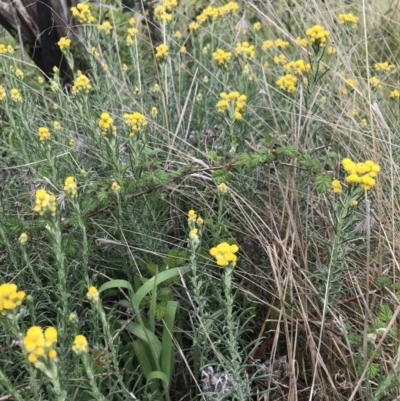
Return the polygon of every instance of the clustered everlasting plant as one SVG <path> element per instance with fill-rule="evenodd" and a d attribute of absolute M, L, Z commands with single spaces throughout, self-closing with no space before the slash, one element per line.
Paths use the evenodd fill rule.
<path fill-rule="evenodd" d="M 0 145 L 2 153 L 0 211 L 0 321 L 1 333 L 0 399 L 33 400 L 207 400 L 293 399 L 303 393 L 307 399 L 350 400 L 361 398 L 375 401 L 395 398 L 400 359 L 396 320 L 400 291 L 397 257 L 398 150 L 400 141 L 397 135 L 400 93 L 396 32 L 388 36 L 388 21 L 394 21 L 398 11 L 386 12 L 381 33 L 373 5 L 312 4 L 305 2 L 260 2 L 160 0 L 132 9 L 118 1 L 106 0 L 95 3 L 84 1 L 71 6 L 71 29 L 56 41 L 64 61 L 47 77 L 23 59 L 22 50 L 5 33 L 0 44 L 0 67 L 4 75 L 0 88 Z"/>

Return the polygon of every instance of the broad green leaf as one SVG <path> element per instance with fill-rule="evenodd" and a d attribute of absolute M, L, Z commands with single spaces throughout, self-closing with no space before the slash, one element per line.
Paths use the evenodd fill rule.
<path fill-rule="evenodd" d="M 135 322 L 131 322 L 127 327 L 128 330 L 137 337 L 145 342 L 148 346 L 153 358 L 154 367 L 155 365 L 159 370 L 159 365 L 162 348 L 161 343 L 157 337 L 152 332 L 141 325 Z"/>
<path fill-rule="evenodd" d="M 315 178 L 317 190 L 321 193 L 325 193 L 331 188 L 332 182 L 332 175 L 330 174 L 321 175 L 323 174 L 317 174 Z"/>
<path fill-rule="evenodd" d="M 171 279 L 171 278 L 187 272 L 191 270 L 191 266 L 184 266 L 186 267 L 173 268 L 160 273 L 155 277 L 153 277 L 146 282 L 141 287 L 134 295 L 131 300 L 133 308 L 138 311 L 140 304 L 143 299 L 154 287 L 154 280 L 156 280 L 156 285 L 158 285 L 166 280 Z"/>
<path fill-rule="evenodd" d="M 98 291 L 101 292 L 102 292 L 108 289 L 115 288 L 125 288 L 133 292 L 132 286 L 131 285 L 128 281 L 124 280 L 112 280 L 104 284 L 100 287 Z"/>
<path fill-rule="evenodd" d="M 161 366 L 162 370 L 165 374 L 167 379 L 168 389 L 171 381 L 173 367 L 174 357 L 174 344 L 172 340 L 175 317 L 178 306 L 178 302 L 174 301 L 168 301 L 164 321 L 164 326 L 162 340 L 162 345 Z"/>

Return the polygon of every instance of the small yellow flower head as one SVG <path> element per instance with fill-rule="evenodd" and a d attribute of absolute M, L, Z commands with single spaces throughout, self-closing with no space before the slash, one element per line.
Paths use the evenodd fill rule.
<path fill-rule="evenodd" d="M 168 56 L 168 51 L 169 47 L 168 46 L 164 44 L 160 44 L 160 45 L 156 47 L 156 58 L 161 59 L 166 59 Z"/>
<path fill-rule="evenodd" d="M 43 142 L 50 140 L 51 136 L 49 129 L 46 127 L 41 127 L 38 129 L 38 133 L 39 139 L 42 143 Z"/>
<path fill-rule="evenodd" d="M 182 35 L 180 31 L 178 30 L 177 30 L 174 35 L 174 37 L 178 39 L 182 38 Z"/>
<path fill-rule="evenodd" d="M 230 245 L 226 242 L 222 242 L 217 246 L 210 249 L 211 256 L 215 257 L 217 265 L 221 267 L 225 267 L 229 266 L 233 267 L 236 265 L 237 257 L 235 254 L 237 253 L 239 249 L 237 245 Z"/>
<path fill-rule="evenodd" d="M 253 26 L 253 27 L 255 31 L 259 31 L 261 28 L 261 22 L 258 21 L 254 23 Z"/>
<path fill-rule="evenodd" d="M 357 200 L 353 200 L 355 201 L 352 201 L 352 206 L 354 206 L 354 207 L 358 205 L 358 201 Z"/>
<path fill-rule="evenodd" d="M 113 120 L 108 112 L 103 112 L 100 117 L 99 122 L 98 124 L 102 131 L 107 131 L 112 128 L 113 124 Z"/>
<path fill-rule="evenodd" d="M 184 54 L 187 53 L 187 49 L 186 46 L 182 46 L 180 49 L 180 53 Z"/>
<path fill-rule="evenodd" d="M 217 188 L 219 196 L 220 195 L 222 195 L 222 196 L 227 194 L 229 190 L 228 186 L 224 183 L 220 183 L 222 184 L 219 184 Z"/>
<path fill-rule="evenodd" d="M 7 96 L 6 92 L 3 86 L 1 84 L 0 87 L 0 101 L 5 100 Z"/>
<path fill-rule="evenodd" d="M 327 50 L 328 54 L 331 55 L 335 54 L 336 52 L 336 48 L 332 47 L 334 46 L 329 46 Z"/>
<path fill-rule="evenodd" d="M 53 327 L 49 327 L 44 331 L 45 345 L 48 349 L 49 348 L 53 346 L 57 341 L 57 337 L 58 335 L 57 330 Z"/>
<path fill-rule="evenodd" d="M 110 22 L 106 20 L 102 24 L 98 25 L 98 29 L 100 32 L 104 32 L 106 35 L 110 35 L 113 28 Z"/>
<path fill-rule="evenodd" d="M 400 97 L 400 91 L 396 89 L 394 89 L 394 90 L 390 92 L 390 98 L 393 99 L 399 99 Z"/>
<path fill-rule="evenodd" d="M 82 72 L 78 71 L 78 75 L 74 82 L 74 83 L 72 87 L 72 94 L 75 95 L 80 92 L 84 92 L 88 93 L 92 88 L 92 87 L 90 83 L 90 79 L 85 75 Z"/>
<path fill-rule="evenodd" d="M 204 221 L 201 217 L 199 217 L 196 219 L 196 223 L 198 227 L 201 227 L 203 225 Z"/>
<path fill-rule="evenodd" d="M 134 26 L 136 22 L 134 17 L 131 17 L 128 22 L 130 24 L 128 25 Z"/>
<path fill-rule="evenodd" d="M 197 219 L 197 215 L 195 211 L 192 208 L 190 211 L 189 209 L 188 216 L 188 221 L 195 221 Z"/>
<path fill-rule="evenodd" d="M 147 124 L 146 117 L 142 114 L 138 112 L 131 113 L 133 114 L 125 113 L 123 116 L 125 122 L 130 128 L 129 138 L 130 137 L 134 137 L 136 133 L 142 130 Z"/>
<path fill-rule="evenodd" d="M 0 286 L 0 314 L 4 316 L 8 315 L 12 315 L 12 314 L 22 303 L 26 295 L 24 291 L 19 291 L 16 285 L 12 283 L 6 283 L 1 285 Z"/>
<path fill-rule="evenodd" d="M 326 45 L 328 34 L 329 36 L 330 32 L 320 25 L 316 25 L 306 30 L 306 34 L 309 38 L 310 42 L 318 46 L 324 47 Z"/>
<path fill-rule="evenodd" d="M 84 354 L 88 352 L 89 350 L 88 343 L 86 337 L 83 335 L 77 335 L 75 338 L 75 340 L 72 346 L 72 350 L 75 354 L 79 355 L 80 354 Z"/>
<path fill-rule="evenodd" d="M 24 78 L 24 74 L 22 70 L 18 68 L 15 71 L 15 76 L 20 79 L 23 80 Z"/>
<path fill-rule="evenodd" d="M 267 40 L 262 43 L 262 50 L 266 51 L 266 50 L 270 49 L 273 45 L 273 41 L 269 40 Z"/>
<path fill-rule="evenodd" d="M 115 193 L 118 193 L 119 192 L 121 188 L 117 181 L 113 181 L 111 186 L 111 190 Z"/>
<path fill-rule="evenodd" d="M 77 195 L 77 185 L 74 177 L 72 176 L 70 176 L 65 179 L 64 190 L 67 193 L 71 196 L 74 197 Z"/>
<path fill-rule="evenodd" d="M 189 237 L 192 239 L 198 239 L 198 230 L 197 228 L 193 228 L 189 233 Z"/>
<path fill-rule="evenodd" d="M 24 232 L 20 235 L 19 240 L 19 241 L 21 245 L 25 245 L 27 242 L 29 238 L 27 234 Z"/>
<path fill-rule="evenodd" d="M 296 44 L 297 42 L 300 46 L 304 47 L 307 47 L 308 46 L 308 42 L 306 38 L 297 37 L 296 40 Z"/>
<path fill-rule="evenodd" d="M 8 45 L 7 48 L 7 53 L 12 54 L 14 54 L 14 48 L 10 45 Z"/>
<path fill-rule="evenodd" d="M 287 59 L 286 58 L 283 54 L 278 54 L 280 55 L 274 56 L 274 59 L 273 59 L 276 64 L 285 64 L 287 63 Z"/>
<path fill-rule="evenodd" d="M 235 49 L 235 53 L 237 56 L 241 55 L 246 58 L 253 59 L 255 55 L 254 45 L 250 45 L 247 41 L 245 41 L 241 43 L 237 43 Z"/>
<path fill-rule="evenodd" d="M 17 90 L 19 89 L 13 88 L 10 93 L 11 94 L 11 98 L 15 101 L 18 102 L 22 102 L 23 99 L 19 91 Z"/>
<path fill-rule="evenodd" d="M 374 76 L 370 78 L 370 84 L 373 88 L 377 89 L 381 89 L 382 87 L 382 86 L 381 82 L 379 78 L 375 76 Z"/>
<path fill-rule="evenodd" d="M 287 75 L 282 76 L 278 79 L 276 83 L 280 89 L 284 90 L 288 93 L 292 93 L 296 91 L 296 87 L 297 79 L 296 77 L 290 74 L 285 74 Z"/>
<path fill-rule="evenodd" d="M 69 141 L 69 146 L 74 147 L 76 146 L 76 140 L 73 138 L 72 137 Z"/>
<path fill-rule="evenodd" d="M 91 49 L 91 53 L 95 56 L 93 57 L 99 58 L 100 56 L 100 54 L 96 47 L 93 46 Z"/>
<path fill-rule="evenodd" d="M 61 126 L 59 122 L 58 121 L 54 121 L 53 124 L 53 126 L 55 130 L 60 130 L 61 128 Z"/>
<path fill-rule="evenodd" d="M 227 63 L 230 59 L 232 54 L 231 53 L 231 52 L 224 51 L 223 49 L 217 49 L 212 55 L 215 61 L 217 61 L 217 64 L 220 66 L 227 67 Z"/>
<path fill-rule="evenodd" d="M 156 117 L 158 114 L 158 110 L 156 106 L 153 106 L 151 110 L 151 115 L 152 117 Z"/>
<path fill-rule="evenodd" d="M 40 189 L 36 191 L 36 201 L 33 210 L 41 215 L 45 214 L 50 212 L 51 216 L 55 216 L 57 206 L 56 201 L 56 199 L 54 195 L 50 194 L 44 189 Z"/>
<path fill-rule="evenodd" d="M 336 179 L 332 181 L 332 186 L 333 190 L 335 193 L 339 193 L 342 192 L 341 184 L 339 180 Z"/>
<path fill-rule="evenodd" d="M 281 39 L 279 38 L 274 41 L 274 43 L 275 47 L 279 48 L 284 49 L 289 46 L 289 42 Z"/>
<path fill-rule="evenodd" d="M 206 74 L 203 78 L 203 82 L 206 83 L 210 82 L 209 81 L 209 79 L 207 75 Z"/>
<path fill-rule="evenodd" d="M 57 353 L 56 350 L 53 349 L 49 351 L 48 354 L 48 358 L 51 359 L 55 359 L 57 357 Z"/>
<path fill-rule="evenodd" d="M 57 43 L 61 51 L 63 51 L 69 48 L 71 44 L 71 40 L 69 38 L 63 37 L 62 37 Z"/>
<path fill-rule="evenodd" d="M 393 71 L 395 68 L 396 67 L 392 64 L 390 64 L 386 61 L 387 62 L 379 62 L 375 64 L 375 70 L 380 71 L 393 72 Z"/>
<path fill-rule="evenodd" d="M 99 300 L 99 293 L 95 286 L 91 286 L 86 294 L 88 299 L 92 302 L 98 302 Z"/>
<path fill-rule="evenodd" d="M 352 24 L 353 28 L 356 28 L 358 21 L 358 17 L 351 13 L 347 13 L 349 14 L 338 14 L 339 22 L 341 25 L 348 24 Z"/>

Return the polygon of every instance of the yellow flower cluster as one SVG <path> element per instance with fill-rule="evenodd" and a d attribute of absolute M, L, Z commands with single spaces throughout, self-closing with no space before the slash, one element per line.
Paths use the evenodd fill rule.
<path fill-rule="evenodd" d="M 385 71 L 390 72 L 395 69 L 395 66 L 393 64 L 389 64 L 386 60 L 386 62 L 379 62 L 375 64 L 375 70 L 380 71 Z"/>
<path fill-rule="evenodd" d="M 168 57 L 168 51 L 169 47 L 168 46 L 164 44 L 160 44 L 160 45 L 156 47 L 156 55 L 155 53 L 156 58 L 163 59 Z"/>
<path fill-rule="evenodd" d="M 274 57 L 274 62 L 278 64 L 285 64 L 287 63 L 287 59 L 286 58 L 283 54 L 280 54 Z"/>
<path fill-rule="evenodd" d="M 328 54 L 331 55 L 335 54 L 336 52 L 336 48 L 332 47 L 334 46 L 329 46 L 327 50 Z"/>
<path fill-rule="evenodd" d="M 228 93 L 223 92 L 219 94 L 221 99 L 216 106 L 219 112 L 224 112 L 231 105 L 234 109 L 234 117 L 237 121 L 242 119 L 241 109 L 242 110 L 246 104 L 247 96 L 242 94 L 242 96 L 239 92 L 236 91 Z"/>
<path fill-rule="evenodd" d="M 71 40 L 69 38 L 63 37 L 57 42 L 57 43 L 61 51 L 65 51 L 64 50 L 69 48 L 71 44 Z"/>
<path fill-rule="evenodd" d="M 237 245 L 230 245 L 226 242 L 222 242 L 217 246 L 210 249 L 211 256 L 215 257 L 217 265 L 221 267 L 225 267 L 229 265 L 233 267 L 236 265 L 237 257 L 235 254 L 237 253 L 239 249 Z"/>
<path fill-rule="evenodd" d="M 46 127 L 41 127 L 38 129 L 38 133 L 39 139 L 42 143 L 43 142 L 50 140 L 51 136 L 49 129 Z"/>
<path fill-rule="evenodd" d="M 308 43 L 308 42 L 306 38 L 302 38 L 298 37 L 296 39 L 296 44 L 297 42 L 300 46 L 304 47 L 307 47 Z"/>
<path fill-rule="evenodd" d="M 327 36 L 329 35 L 329 31 L 324 28 L 324 27 L 320 25 L 316 25 L 306 30 L 306 35 L 308 36 L 311 43 L 314 44 L 321 46 L 325 46 L 327 41 Z"/>
<path fill-rule="evenodd" d="M 91 12 L 88 4 L 78 3 L 76 7 L 71 7 L 71 9 L 72 15 L 78 19 L 80 23 L 84 23 L 86 22 L 90 23 L 94 22 L 95 18 L 91 15 Z"/>
<path fill-rule="evenodd" d="M 100 32 L 104 32 L 106 35 L 110 35 L 113 28 L 111 24 L 108 20 L 105 20 L 102 24 L 98 25 L 98 29 Z"/>
<path fill-rule="evenodd" d="M 345 14 L 339 14 L 338 17 L 339 18 L 339 22 L 341 25 L 346 24 L 352 24 L 354 28 L 357 26 L 358 20 L 359 18 L 353 14 L 352 13 L 349 13 Z"/>
<path fill-rule="evenodd" d="M 46 193 L 48 192 L 44 189 L 40 189 L 36 191 L 36 201 L 33 210 L 41 215 L 42 215 L 47 212 L 50 212 L 52 216 L 55 216 L 56 210 L 56 197 L 52 194 Z"/>
<path fill-rule="evenodd" d="M 255 31 L 259 31 L 261 28 L 261 22 L 258 21 L 253 24 L 253 28 Z"/>
<path fill-rule="evenodd" d="M 165 23 L 172 21 L 172 13 L 173 8 L 177 7 L 177 0 L 163 0 L 163 4 L 159 5 L 154 8 L 154 12 L 156 19 Z"/>
<path fill-rule="evenodd" d="M 333 191 L 334 193 L 338 193 L 342 192 L 341 184 L 339 180 L 336 179 L 332 181 L 332 185 Z"/>
<path fill-rule="evenodd" d="M 400 91 L 396 89 L 394 89 L 394 90 L 390 92 L 390 98 L 393 99 L 399 99 L 400 97 Z"/>
<path fill-rule="evenodd" d="M 129 126 L 131 131 L 129 135 L 130 137 L 134 136 L 136 132 L 140 131 L 145 125 L 147 125 L 146 117 L 142 114 L 138 112 L 135 112 L 130 114 L 126 112 L 123 116 L 125 123 Z"/>
<path fill-rule="evenodd" d="M 99 301 L 99 293 L 96 287 L 92 286 L 91 286 L 88 291 L 86 295 L 89 300 L 93 302 L 95 302 Z"/>
<path fill-rule="evenodd" d="M 135 27 L 131 27 L 127 29 L 127 33 L 126 40 L 127 45 L 129 46 L 133 45 L 133 37 L 140 31 Z"/>
<path fill-rule="evenodd" d="M 99 122 L 99 127 L 101 128 L 102 134 L 104 137 L 107 133 L 110 129 L 115 136 L 116 130 L 115 124 L 114 126 L 113 124 L 113 120 L 109 113 L 105 112 L 103 112 L 100 117 Z"/>
<path fill-rule="evenodd" d="M 250 45 L 247 41 L 245 41 L 241 43 L 240 42 L 236 44 L 235 50 L 235 54 L 238 55 L 242 55 L 247 58 L 253 59 L 255 55 L 254 45 Z"/>
<path fill-rule="evenodd" d="M 290 62 L 283 66 L 284 70 L 288 72 L 292 72 L 297 75 L 302 75 L 303 73 L 307 73 L 310 71 L 311 67 L 312 66 L 308 63 L 304 63 L 306 62 L 300 58 L 299 60 Z"/>
<path fill-rule="evenodd" d="M 14 101 L 21 102 L 23 101 L 23 99 L 19 91 L 17 90 L 19 89 L 13 88 L 10 93 L 11 95 L 11 97 Z"/>
<path fill-rule="evenodd" d="M 87 353 L 89 350 L 88 343 L 86 337 L 83 335 L 77 335 L 75 338 L 75 340 L 72 346 L 72 350 L 76 355 Z"/>
<path fill-rule="evenodd" d="M 6 53 L 13 54 L 14 52 L 14 51 L 13 47 L 9 45 L 7 46 L 3 45 L 5 44 L 0 43 L 0 54 L 4 54 Z"/>
<path fill-rule="evenodd" d="M 289 93 L 292 93 L 296 91 L 296 87 L 297 79 L 294 75 L 290 74 L 288 74 L 281 76 L 276 82 L 276 83 L 280 89 L 284 90 Z"/>
<path fill-rule="evenodd" d="M 78 71 L 78 75 L 74 82 L 74 83 L 72 87 L 72 94 L 76 94 L 82 91 L 84 91 L 89 92 L 92 88 L 89 78 L 80 71 Z"/>
<path fill-rule="evenodd" d="M 348 174 L 346 178 L 346 182 L 350 184 L 359 184 L 362 188 L 366 190 L 370 190 L 375 184 L 375 179 L 380 171 L 380 166 L 371 160 L 367 160 L 364 162 L 356 163 L 348 158 L 342 159 L 342 165 L 344 169 Z"/>
<path fill-rule="evenodd" d="M 24 78 L 24 74 L 22 70 L 18 68 L 17 68 L 14 73 L 15 73 L 15 76 L 20 79 L 23 80 Z"/>
<path fill-rule="evenodd" d="M 379 78 L 375 76 L 374 76 L 370 78 L 370 83 L 373 88 L 377 89 L 381 89 L 382 87 L 382 86 L 381 82 Z"/>
<path fill-rule="evenodd" d="M 289 42 L 281 39 L 279 38 L 274 41 L 274 43 L 275 47 L 284 49 L 289 46 Z"/>
<path fill-rule="evenodd" d="M 189 29 L 192 31 L 196 30 L 202 25 L 208 21 L 211 20 L 215 21 L 219 18 L 221 18 L 229 13 L 233 15 L 237 12 L 239 8 L 238 3 L 234 2 L 235 1 L 231 1 L 226 4 L 220 7 L 215 7 L 209 6 L 204 9 L 201 14 L 196 17 L 196 21 L 191 22 L 189 25 Z"/>
<path fill-rule="evenodd" d="M 219 66 L 220 65 L 226 67 L 227 67 L 227 62 L 230 60 L 231 56 L 231 52 L 224 51 L 223 49 L 217 49 L 216 52 L 214 52 L 212 56 L 213 56 L 214 60 L 216 60 Z"/>
<path fill-rule="evenodd" d="M 0 285 L 0 314 L 4 316 L 10 313 L 22 304 L 22 302 L 26 295 L 24 291 L 18 291 L 17 285 L 10 283 L 7 283 Z"/>
<path fill-rule="evenodd" d="M 271 40 L 267 40 L 263 42 L 262 45 L 262 50 L 266 50 L 265 51 L 269 49 L 273 46 L 273 42 Z"/>
<path fill-rule="evenodd" d="M 74 177 L 72 176 L 70 176 L 65 179 L 64 189 L 65 193 L 66 191 L 70 196 L 75 197 L 77 194 L 77 184 Z"/>
<path fill-rule="evenodd" d="M 26 335 L 23 340 L 23 344 L 26 351 L 29 353 L 28 358 L 29 362 L 33 363 L 35 367 L 40 366 L 40 363 L 46 362 L 50 359 L 54 359 L 57 355 L 55 348 L 56 343 L 58 334 L 56 329 L 53 327 L 48 327 L 43 333 L 43 329 L 39 326 L 34 326 L 29 328 Z"/>

